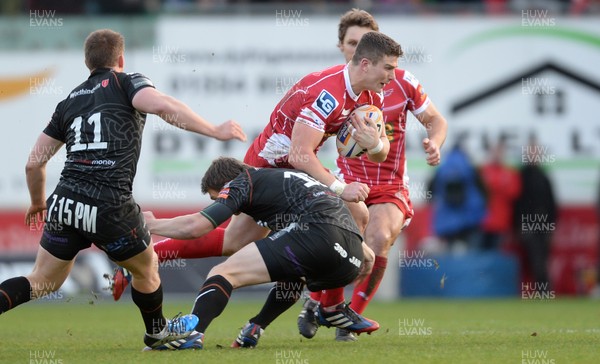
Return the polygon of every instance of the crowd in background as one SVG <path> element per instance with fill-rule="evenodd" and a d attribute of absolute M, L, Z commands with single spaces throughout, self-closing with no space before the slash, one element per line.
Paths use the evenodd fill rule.
<path fill-rule="evenodd" d="M 532 280 L 540 287 L 549 288 L 548 264 L 550 256 L 552 236 L 556 228 L 557 214 L 557 205 L 552 183 L 543 165 L 539 161 L 545 160 L 538 154 L 544 149 L 539 147 L 535 139 L 531 138 L 528 146 L 522 149 L 521 166 L 512 166 L 506 161 L 507 145 L 501 138 L 496 144 L 490 147 L 487 160 L 479 166 L 475 165 L 459 141 L 448 151 L 442 163 L 436 171 L 430 186 L 432 193 L 432 221 L 433 233 L 439 238 L 448 252 L 456 254 L 467 252 L 499 251 L 511 243 L 516 243 L 523 254 L 525 266 Z"/>

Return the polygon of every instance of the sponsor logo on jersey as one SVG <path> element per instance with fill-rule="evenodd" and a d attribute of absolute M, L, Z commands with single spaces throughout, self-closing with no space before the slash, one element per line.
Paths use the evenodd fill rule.
<path fill-rule="evenodd" d="M 353 256 L 349 258 L 349 262 L 354 265 L 358 268 L 360 268 L 362 264 L 361 260 Z"/>
<path fill-rule="evenodd" d="M 91 89 L 82 89 L 71 93 L 69 96 L 71 99 L 81 95 L 88 95 L 93 94 L 96 90 L 100 88 L 100 83 L 98 83 Z"/>
<path fill-rule="evenodd" d="M 338 101 L 326 90 L 322 90 L 318 97 L 313 103 L 312 108 L 319 112 L 324 118 L 328 117 L 338 105 Z"/>
<path fill-rule="evenodd" d="M 416 88 L 419 86 L 419 82 L 411 72 L 405 71 L 405 73 L 403 79 L 409 83 L 415 88 Z"/>
<path fill-rule="evenodd" d="M 153 86 L 153 84 L 150 80 L 146 79 L 141 80 L 133 84 L 133 87 L 136 88 L 136 89 L 141 87 L 142 86 Z"/>
<path fill-rule="evenodd" d="M 342 247 L 338 244 L 340 243 L 335 243 L 334 248 L 334 250 L 338 252 L 343 258 L 346 258 L 348 255 L 347 251 Z"/>
<path fill-rule="evenodd" d="M 109 79 L 104 79 L 106 80 L 102 80 L 101 84 L 103 88 L 106 88 L 107 87 L 109 83 Z"/>
<path fill-rule="evenodd" d="M 219 193 L 217 197 L 218 198 L 220 198 L 227 199 L 229 195 L 230 188 L 228 187 L 224 187 Z"/>

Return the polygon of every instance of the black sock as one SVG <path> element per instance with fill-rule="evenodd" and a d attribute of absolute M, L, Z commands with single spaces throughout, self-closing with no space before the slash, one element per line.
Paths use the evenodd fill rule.
<path fill-rule="evenodd" d="M 27 278 L 21 276 L 8 279 L 1 283 L 0 284 L 0 314 L 1 314 L 19 305 L 27 302 L 31 300 L 31 285 Z"/>
<path fill-rule="evenodd" d="M 163 315 L 162 307 L 163 297 L 162 285 L 160 285 L 156 291 L 151 293 L 144 293 L 137 291 L 132 285 L 131 290 L 132 299 L 139 309 L 143 319 L 146 329 L 146 333 L 151 334 L 158 334 L 163 330 L 166 325 L 166 320 Z"/>
<path fill-rule="evenodd" d="M 295 304 L 302 294 L 304 286 L 302 281 L 289 282 L 277 282 L 271 289 L 266 301 L 258 315 L 250 319 L 249 322 L 258 324 L 264 329 L 280 315 Z"/>
<path fill-rule="evenodd" d="M 192 313 L 198 317 L 199 321 L 196 327 L 196 331 L 203 333 L 210 324 L 214 318 L 218 317 L 222 313 L 228 302 L 233 288 L 231 284 L 221 275 L 217 275 L 209 278 L 205 281 L 197 297 L 193 308 Z"/>

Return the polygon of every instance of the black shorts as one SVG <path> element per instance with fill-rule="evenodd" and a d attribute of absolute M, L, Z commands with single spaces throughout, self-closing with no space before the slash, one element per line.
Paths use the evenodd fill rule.
<path fill-rule="evenodd" d="M 83 196 L 63 188 L 58 187 L 47 200 L 47 218 L 40 244 L 44 249 L 57 258 L 64 260 L 72 260 L 78 252 L 89 247 L 93 244 L 105 252 L 113 261 L 121 261 L 126 260 L 144 251 L 151 242 L 151 235 L 147 228 L 139 206 L 132 199 L 118 206 L 106 204 L 100 201 Z"/>
<path fill-rule="evenodd" d="M 266 238 L 256 241 L 258 249 L 264 260 L 272 281 L 295 281 L 303 276 L 310 291 L 316 291 L 346 286 L 356 278 L 363 260 L 362 239 L 359 235 L 336 226 L 328 224 L 307 224 L 297 223 L 294 227 L 276 232 Z"/>

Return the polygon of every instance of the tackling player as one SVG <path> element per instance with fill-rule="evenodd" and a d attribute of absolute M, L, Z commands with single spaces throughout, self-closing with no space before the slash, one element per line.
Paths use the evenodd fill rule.
<path fill-rule="evenodd" d="M 359 276 L 359 272 L 368 273 L 373 259 L 372 253 L 363 241 L 357 226 L 344 202 L 325 185 L 303 172 L 291 169 L 253 168 L 232 158 L 220 158 L 212 162 L 202 180 L 202 193 L 208 193 L 215 202 L 200 212 L 167 219 L 155 219 L 151 213 L 144 213 L 151 233 L 184 239 L 201 236 L 214 229 L 235 214 L 243 213 L 254 220 L 256 229 L 262 232 L 262 238 L 248 244 L 225 261 L 211 269 L 195 300 L 192 312 L 199 320 L 194 331 L 187 338 L 173 340 L 158 349 L 203 349 L 205 331 L 214 318 L 221 314 L 228 302 L 233 289 L 269 282 L 286 282 L 291 289 L 282 300 L 283 293 L 279 284 L 272 289 L 262 310 L 242 329 L 233 346 L 255 347 L 263 329 L 294 304 L 301 294 L 305 283 L 311 291 L 348 285 Z M 336 316 L 335 325 L 359 332 L 368 332 L 375 329 L 371 322 L 356 314 L 344 304 L 333 312 L 320 312 L 324 320 Z M 269 230 L 275 232 L 266 238 Z"/>
<path fill-rule="evenodd" d="M 26 215 L 26 224 L 45 222 L 33 271 L 27 276 L 15 277 L 0 283 L 0 314 L 59 289 L 72 269 L 76 255 L 93 244 L 104 251 L 112 260 L 132 273 L 132 297 L 141 314 L 145 327 L 144 343 L 151 349 L 160 348 L 164 343 L 189 335 L 198 320 L 192 316 L 185 316 L 170 321 L 165 319 L 162 309 L 163 293 L 150 234 L 145 225 L 144 218 L 132 196 L 132 187 L 141 148 L 141 139 L 147 113 L 155 114 L 184 129 L 223 140 L 236 139 L 245 140 L 245 135 L 237 123 L 229 121 L 220 126 L 214 126 L 195 113 L 185 104 L 156 90 L 149 78 L 137 73 L 124 73 L 124 40 L 122 35 L 111 30 L 105 29 L 92 32 L 85 40 L 85 63 L 90 72 L 89 78 L 69 93 L 68 97 L 59 103 L 50 121 L 32 148 L 26 167 L 26 176 L 31 202 Z M 58 185 L 47 200 L 45 192 L 45 165 L 64 144 L 67 150 L 66 159 Z"/>
<path fill-rule="evenodd" d="M 446 137 L 447 122 L 431 101 L 419 82 L 410 72 L 396 68 L 394 80 L 384 87 L 385 104 L 383 111 L 387 136 L 390 142 L 390 149 L 387 160 L 377 164 L 364 157 L 348 159 L 342 157 L 338 158 L 337 163 L 344 181 L 349 183 L 360 182 L 369 186 L 370 192 L 365 201 L 369 211 L 369 220 L 365 233 L 365 242 L 372 248 L 376 255 L 372 273 L 361 283 L 355 286 L 350 307 L 358 313 L 362 313 L 377 290 L 386 269 L 388 252 L 403 228 L 407 226 L 414 214 L 409 196 L 408 177 L 406 173 L 405 138 L 407 115 L 409 110 L 424 126 L 429 136 L 422 141 L 423 149 L 427 155 L 426 162 L 433 167 L 440 163 L 440 149 Z M 351 59 L 361 38 L 373 31 L 379 31 L 379 27 L 373 16 L 364 10 L 352 9 L 341 17 L 338 29 L 339 48 L 347 61 Z M 298 318 L 298 327 L 301 334 L 310 339 L 316 334 L 318 323 L 315 314 L 321 298 L 321 292 L 313 292 L 306 302 Z M 352 341 L 357 340 L 352 333 L 343 329 L 336 329 L 336 341 Z"/>

